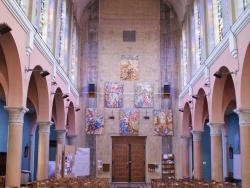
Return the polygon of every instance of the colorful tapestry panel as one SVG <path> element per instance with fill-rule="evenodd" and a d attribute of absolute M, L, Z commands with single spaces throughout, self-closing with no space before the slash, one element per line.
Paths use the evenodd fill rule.
<path fill-rule="evenodd" d="M 120 134 L 123 135 L 138 135 L 139 116 L 139 114 L 138 110 L 128 109 L 122 109 L 120 112 Z"/>
<path fill-rule="evenodd" d="M 147 107 L 145 108 L 152 107 L 153 107 L 153 83 L 147 82 L 139 82 L 135 84 L 135 107 L 140 108 Z"/>
<path fill-rule="evenodd" d="M 172 110 L 168 109 L 164 109 L 158 110 L 154 109 L 156 110 L 153 110 L 154 124 L 154 134 L 161 136 L 172 135 L 173 135 L 173 129 L 172 114 Z"/>
<path fill-rule="evenodd" d="M 132 56 L 133 55 L 128 56 L 122 55 L 121 60 L 120 75 L 120 79 L 123 80 L 138 80 L 139 78 L 139 68 L 138 55 Z"/>
<path fill-rule="evenodd" d="M 99 134 L 103 134 L 104 132 L 104 118 L 103 114 L 101 110 L 97 108 L 86 108 L 86 133 L 89 134 L 95 134 L 93 135 Z"/>
<path fill-rule="evenodd" d="M 123 90 L 123 84 L 111 82 L 106 82 L 105 85 L 105 97 L 104 106 L 107 108 L 119 108 L 123 107 L 123 102 L 122 98 Z"/>

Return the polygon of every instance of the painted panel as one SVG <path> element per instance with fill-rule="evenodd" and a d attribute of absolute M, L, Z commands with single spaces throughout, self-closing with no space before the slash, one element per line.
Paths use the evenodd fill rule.
<path fill-rule="evenodd" d="M 172 110 L 168 109 L 162 109 L 158 110 L 154 109 L 153 111 L 154 123 L 154 133 L 155 135 L 164 136 L 169 135 L 173 135 L 173 131 L 172 114 Z"/>
<path fill-rule="evenodd" d="M 104 106 L 107 108 L 119 108 L 123 107 L 123 101 L 122 97 L 123 93 L 123 84 L 114 82 L 106 82 L 105 85 L 105 97 Z"/>
<path fill-rule="evenodd" d="M 147 82 L 137 82 L 135 86 L 135 107 L 140 108 L 146 108 L 153 107 L 153 83 Z"/>
<path fill-rule="evenodd" d="M 96 108 L 86 108 L 86 125 L 85 129 L 87 134 L 95 134 L 93 135 L 103 134 L 104 132 L 104 118 L 103 113 L 100 109 Z"/>
<path fill-rule="evenodd" d="M 120 112 L 120 134 L 123 135 L 138 135 L 139 116 L 139 114 L 138 110 L 130 109 L 122 109 Z"/>
<path fill-rule="evenodd" d="M 120 71 L 120 79 L 123 80 L 127 80 L 131 81 L 134 80 L 138 80 L 139 78 L 139 67 L 138 56 L 136 55 L 133 56 L 131 55 L 128 56 L 122 55 L 121 60 Z"/>

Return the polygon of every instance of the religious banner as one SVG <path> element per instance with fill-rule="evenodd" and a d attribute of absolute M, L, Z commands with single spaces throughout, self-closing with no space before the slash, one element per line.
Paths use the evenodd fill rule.
<path fill-rule="evenodd" d="M 153 107 L 153 83 L 147 82 L 139 82 L 135 84 L 135 107 L 140 108 L 148 108 Z"/>
<path fill-rule="evenodd" d="M 154 133 L 155 135 L 164 136 L 169 135 L 173 135 L 173 129 L 172 114 L 172 110 L 168 109 L 164 109 L 158 110 L 154 109 L 153 111 L 154 125 Z"/>
<path fill-rule="evenodd" d="M 122 98 L 123 90 L 123 84 L 118 83 L 114 82 L 106 82 L 105 85 L 105 97 L 104 106 L 107 108 L 119 108 L 123 107 L 123 102 Z"/>
<path fill-rule="evenodd" d="M 120 135 L 138 135 L 139 115 L 139 114 L 138 110 L 128 109 L 122 109 L 120 112 Z"/>
<path fill-rule="evenodd" d="M 128 56 L 122 55 L 121 60 L 120 71 L 120 79 L 123 80 L 127 80 L 131 81 L 134 80 L 138 80 L 139 78 L 139 68 L 138 55 L 133 55 L 135 56 L 130 55 Z"/>
<path fill-rule="evenodd" d="M 85 130 L 87 134 L 95 134 L 93 135 L 103 134 L 104 132 L 104 118 L 103 114 L 101 110 L 97 108 L 86 108 L 86 125 Z"/>

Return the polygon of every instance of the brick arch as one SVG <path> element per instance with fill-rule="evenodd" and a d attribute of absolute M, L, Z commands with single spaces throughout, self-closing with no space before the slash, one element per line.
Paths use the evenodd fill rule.
<path fill-rule="evenodd" d="M 238 107 L 249 107 L 250 105 L 250 99 L 249 101 L 250 91 L 249 83 L 250 77 L 249 71 L 250 69 L 250 44 L 248 44 L 244 58 L 243 64 L 242 66 L 242 70 L 239 92 L 240 93 L 238 97 L 237 98 L 238 103 Z"/>
<path fill-rule="evenodd" d="M 182 123 L 182 136 L 186 136 L 189 137 L 190 135 L 190 131 L 189 127 L 192 123 L 191 113 L 190 106 L 188 103 L 185 103 L 184 107 Z"/>
<path fill-rule="evenodd" d="M 75 125 L 75 115 L 76 111 L 75 113 L 75 108 L 72 102 L 70 102 L 69 105 L 67 116 L 68 124 L 69 126 L 68 135 L 74 135 L 76 134 Z"/>
<path fill-rule="evenodd" d="M 211 100 L 210 117 L 210 121 L 213 122 L 224 122 L 224 112 L 225 108 L 223 100 L 226 96 L 227 99 L 227 93 L 228 91 L 224 89 L 228 89 L 228 87 L 227 83 L 228 77 L 233 77 L 229 74 L 227 75 L 225 75 L 221 78 L 215 78 L 215 79 L 211 94 Z M 220 72 L 226 73 L 230 72 L 228 68 L 224 66 L 219 69 Z"/>
<path fill-rule="evenodd" d="M 55 128 L 58 130 L 66 129 L 66 109 L 64 99 L 62 98 L 62 94 L 58 94 L 61 93 L 63 93 L 61 89 L 61 88 L 58 87 L 55 91 L 56 94 L 53 94 L 53 98 L 52 115 L 53 116 L 55 123 Z"/>
<path fill-rule="evenodd" d="M 3 54 L 6 67 L 6 73 L 4 76 L 6 81 L 9 87 L 3 86 L 5 88 L 6 92 L 6 104 L 7 106 L 16 107 L 24 106 L 25 101 L 24 98 L 24 92 L 22 78 L 22 73 L 20 60 L 16 44 L 14 39 L 10 32 L 6 34 L 2 35 L 0 35 L 0 44 Z"/>
<path fill-rule="evenodd" d="M 196 130 L 204 130 L 204 124 L 205 120 L 208 116 L 208 109 L 207 96 L 203 88 L 200 88 L 198 91 L 197 95 L 198 97 L 195 102 L 194 109 L 194 125 L 193 129 Z"/>
<path fill-rule="evenodd" d="M 49 95 L 47 79 L 41 76 L 39 72 L 39 70 L 43 70 L 41 66 L 35 66 L 34 69 L 35 71 L 31 73 L 29 81 L 27 97 L 30 99 L 34 106 L 37 114 L 37 121 L 49 121 L 50 119 Z"/>

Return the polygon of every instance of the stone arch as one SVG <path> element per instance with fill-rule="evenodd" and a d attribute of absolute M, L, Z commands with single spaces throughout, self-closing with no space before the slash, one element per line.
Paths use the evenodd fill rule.
<path fill-rule="evenodd" d="M 189 103 L 185 103 L 183 111 L 182 127 L 182 136 L 184 136 L 189 137 L 190 135 L 190 125 L 192 125 L 192 118 L 191 118 L 192 116 Z"/>
<path fill-rule="evenodd" d="M 210 121 L 215 122 L 224 122 L 224 115 L 225 109 L 227 105 L 235 94 L 233 82 L 231 74 L 226 74 L 220 78 L 215 78 L 215 81 L 212 89 L 211 98 L 210 120 Z M 224 73 L 228 73 L 230 72 L 227 67 L 224 66 L 220 68 L 219 71 Z M 232 88 L 233 85 L 233 90 Z"/>
<path fill-rule="evenodd" d="M 67 119 L 69 127 L 68 130 L 68 135 L 74 135 L 76 134 L 75 127 L 75 108 L 72 102 L 70 102 L 68 108 Z"/>
<path fill-rule="evenodd" d="M 65 108 L 64 99 L 62 98 L 63 94 L 62 89 L 58 87 L 55 91 L 53 95 L 53 100 L 52 115 L 55 122 L 55 127 L 57 130 L 61 130 L 66 129 L 66 119 L 65 112 L 66 112 Z"/>
<path fill-rule="evenodd" d="M 197 98 L 195 102 L 194 109 L 194 125 L 193 129 L 196 130 L 204 130 L 204 125 L 205 121 L 208 116 L 208 110 L 207 95 L 202 87 L 198 90 L 197 97 Z"/>
<path fill-rule="evenodd" d="M 0 45 L 1 67 L 1 71 L 0 71 L 5 79 L 5 84 L 3 82 L 3 86 L 5 90 L 6 98 L 6 104 L 7 106 L 16 107 L 24 106 L 24 94 L 22 78 L 22 73 L 20 60 L 16 44 L 14 39 L 11 33 L 6 33 L 8 34 L 0 35 Z M 8 87 L 4 85 L 6 85 L 7 82 L 8 86 Z"/>
<path fill-rule="evenodd" d="M 237 107 L 250 107 L 250 99 L 249 101 L 250 91 L 249 83 L 250 77 L 249 71 L 250 69 L 250 44 L 249 44 L 246 50 L 246 51 L 242 67 L 242 72 L 240 81 L 239 96 L 237 98 L 238 104 L 239 106 Z"/>
<path fill-rule="evenodd" d="M 32 72 L 29 81 L 28 92 L 27 97 L 30 99 L 34 106 L 37 114 L 37 121 L 49 121 L 50 119 L 49 101 L 48 88 L 47 82 L 46 78 L 42 77 L 39 72 L 43 70 L 41 66 L 37 66 L 33 69 L 36 70 Z"/>

